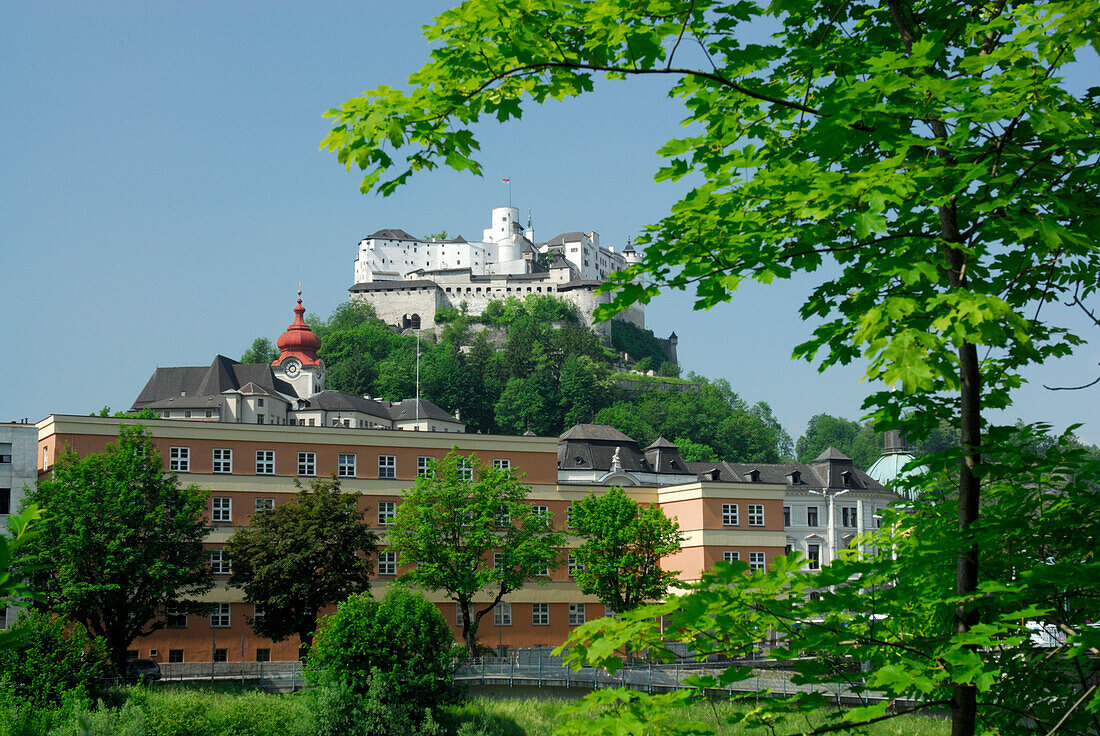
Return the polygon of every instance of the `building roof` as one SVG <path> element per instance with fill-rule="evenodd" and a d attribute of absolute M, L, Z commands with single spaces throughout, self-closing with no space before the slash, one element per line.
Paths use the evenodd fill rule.
<path fill-rule="evenodd" d="M 749 483 L 753 482 L 785 485 L 791 488 L 815 488 L 819 489 L 848 487 L 854 490 L 883 491 L 883 486 L 862 470 L 852 465 L 845 470 L 850 473 L 851 485 L 845 486 L 835 480 L 830 484 L 827 468 L 800 463 L 732 463 L 725 461 L 717 462 L 689 462 L 685 464 L 702 479 L 728 483 Z M 751 480 L 755 474 L 756 480 Z"/>
<path fill-rule="evenodd" d="M 145 408 L 206 408 L 220 405 L 222 392 L 238 390 L 247 384 L 252 383 L 270 393 L 277 394 L 295 395 L 293 388 L 285 382 L 277 378 L 269 366 L 262 364 L 243 364 L 218 354 L 209 366 L 165 367 L 156 369 L 129 410 L 135 411 Z"/>
<path fill-rule="evenodd" d="M 587 233 L 576 231 L 571 231 L 558 234 L 549 240 L 539 244 L 543 246 L 550 245 L 561 245 L 570 242 L 578 242 L 587 237 L 589 237 Z"/>
<path fill-rule="evenodd" d="M 383 401 L 378 403 L 388 412 L 388 417 L 394 421 L 404 421 L 415 420 L 417 416 L 417 399 L 405 399 L 398 402 Z M 440 407 L 432 402 L 424 399 L 420 399 L 419 418 L 441 421 L 456 422 L 460 421 Z"/>
<path fill-rule="evenodd" d="M 302 306 L 301 292 L 299 288 L 297 303 L 293 310 L 295 317 L 293 322 L 277 340 L 277 346 L 281 351 L 280 356 L 272 362 L 272 366 L 280 365 L 284 360 L 292 357 L 300 360 L 303 365 L 317 365 L 320 361 L 316 355 L 321 345 L 320 338 L 315 335 L 302 319 L 306 309 Z"/>
<path fill-rule="evenodd" d="M 591 440 L 611 442 L 622 442 L 637 445 L 635 440 L 611 426 L 594 424 L 576 424 L 559 436 L 559 440 Z"/>
<path fill-rule="evenodd" d="M 382 403 L 372 400 L 334 390 L 324 390 L 306 399 L 309 409 L 319 409 L 327 411 L 357 412 L 390 420 L 390 416 L 387 409 Z"/>
<path fill-rule="evenodd" d="M 373 239 L 388 240 L 413 241 L 419 241 L 420 239 L 413 236 L 401 229 L 381 229 L 366 237 L 365 240 Z"/>
<path fill-rule="evenodd" d="M 405 280 L 388 280 L 356 283 L 348 290 L 355 293 L 361 292 L 382 291 L 390 291 L 415 288 L 439 288 L 435 281 L 425 279 Z"/>
<path fill-rule="evenodd" d="M 829 461 L 846 461 L 851 462 L 853 459 L 845 455 L 835 447 L 830 445 L 830 446 L 811 462 L 815 463 Z"/>

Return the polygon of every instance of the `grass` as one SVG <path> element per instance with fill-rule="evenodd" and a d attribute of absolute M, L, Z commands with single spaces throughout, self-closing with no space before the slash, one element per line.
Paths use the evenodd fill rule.
<path fill-rule="evenodd" d="M 99 710 L 43 713 L 32 719 L 12 719 L 16 713 L 0 708 L 0 736 L 194 736 L 313 736 L 317 731 L 309 693 L 279 695 L 237 687 L 205 687 L 161 685 L 153 687 L 133 687 L 113 691 Z M 451 707 L 443 721 L 449 734 L 460 736 L 549 736 L 569 719 L 561 711 L 576 701 L 563 699 L 503 698 L 473 697 L 463 704 Z M 725 702 L 697 703 L 675 712 L 673 722 L 700 721 L 720 736 L 761 733 L 738 726 L 736 722 L 752 705 Z M 865 731 L 872 736 L 938 736 L 949 733 L 950 722 L 919 716 L 905 716 L 872 725 Z M 798 730 L 824 722 L 823 714 L 811 714 L 810 724 L 803 720 L 777 729 L 778 734 Z"/>

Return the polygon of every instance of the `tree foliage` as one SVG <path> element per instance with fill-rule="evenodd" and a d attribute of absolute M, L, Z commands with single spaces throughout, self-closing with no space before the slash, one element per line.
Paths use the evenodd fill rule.
<path fill-rule="evenodd" d="M 400 579 L 433 591 L 445 591 L 462 612 L 462 638 L 471 654 L 476 653 L 478 624 L 506 595 L 539 578 L 541 572 L 560 564 L 558 549 L 564 541 L 563 533 L 554 529 L 550 516 L 537 514 L 527 500 L 528 487 L 511 471 L 483 464 L 473 455 L 464 458 L 455 450 L 433 465 L 428 475 L 418 477 L 413 487 L 404 492 L 387 535 L 387 549 L 395 551 L 401 564 L 414 566 Z"/>
<path fill-rule="evenodd" d="M 20 565 L 21 548 L 27 545 L 32 537 L 40 532 L 41 524 L 36 521 L 41 518 L 41 510 L 33 504 L 27 504 L 16 514 L 8 517 L 8 533 L 0 533 L 0 610 L 5 610 L 8 606 L 18 603 L 24 603 L 36 596 L 28 583 L 28 579 L 33 569 L 33 561 L 25 558 Z M 16 644 L 17 633 L 10 630 L 1 630 L 0 635 L 0 652 Z"/>
<path fill-rule="evenodd" d="M 794 353 L 826 367 L 861 360 L 871 383 L 896 389 L 878 391 L 867 400 L 879 431 L 900 428 L 919 443 L 949 417 L 959 442 L 932 460 L 954 463 L 950 476 L 956 513 L 916 513 L 898 564 L 917 564 L 910 579 L 921 587 L 896 586 L 899 620 L 929 638 L 929 648 L 911 647 L 897 633 L 883 655 L 859 652 L 880 667 L 873 684 L 896 693 L 918 691 L 950 705 L 955 736 L 986 730 L 1014 731 L 1031 720 L 1046 729 L 1095 729 L 1100 697 L 1076 668 L 1093 632 L 1075 619 L 1068 645 L 1045 667 L 1051 689 L 1039 696 L 1017 676 L 1013 656 L 1039 667 L 1015 635 L 1012 620 L 1054 612 L 1031 602 L 1051 592 L 1030 552 L 1021 555 L 1034 575 L 1015 575 L 986 553 L 996 548 L 997 508 L 1016 508 L 1015 524 L 1029 534 L 1069 508 L 1052 497 L 1025 503 L 1046 485 L 1073 496 L 1058 480 L 1077 456 L 1062 442 L 1032 487 L 1002 469 L 1025 470 L 1011 429 L 992 426 L 989 412 L 1008 407 L 1026 366 L 1069 354 L 1081 341 L 1043 308 L 1060 300 L 1082 307 L 1095 294 L 1100 233 L 1100 141 L 1094 132 L 1100 104 L 1096 91 L 1074 95 L 1063 83 L 1064 70 L 1088 46 L 1097 51 L 1096 3 L 1032 0 L 961 3 L 848 0 L 798 0 L 770 5 L 703 0 L 550 2 L 472 0 L 441 15 L 425 32 L 434 44 L 428 64 L 411 76 L 409 90 L 375 89 L 328 112 L 335 125 L 323 143 L 346 165 L 364 169 L 363 189 L 391 193 L 415 172 L 440 165 L 479 173 L 472 125 L 486 116 L 502 122 L 520 115 L 525 97 L 540 102 L 590 92 L 596 73 L 617 79 L 640 75 L 674 76 L 672 95 L 685 103 L 687 133 L 663 146 L 657 179 L 699 181 L 643 238 L 644 259 L 613 278 L 614 300 L 602 315 L 651 298 L 663 288 L 695 288 L 698 308 L 726 301 L 745 278 L 765 282 L 821 271 L 800 310 L 816 327 Z M 731 588 L 741 601 L 730 615 L 796 604 L 785 583 Z M 822 617 L 839 622 L 847 611 L 867 611 L 881 588 L 862 581 L 827 597 Z M 816 646 L 838 652 L 843 641 L 816 637 L 791 639 L 791 651 Z M 847 723 L 850 727 L 887 715 L 861 708 Z M 1082 578 L 1092 581 L 1096 559 L 1075 561 Z M 782 718 L 764 704 L 750 720 Z M 1075 581 L 1060 577 L 1053 585 L 1068 596 Z M 1074 552 L 1061 546 L 1056 561 Z M 725 585 L 742 580 L 725 572 Z"/>
<path fill-rule="evenodd" d="M 379 677 L 389 680 L 387 690 L 397 700 L 417 709 L 436 708 L 453 700 L 456 694 L 453 678 L 455 642 L 450 628 L 437 607 L 420 594 L 399 586 L 390 586 L 384 598 L 378 601 L 363 593 L 353 595 L 339 604 L 335 613 L 325 619 L 307 659 L 306 674 L 318 684 L 339 680 L 346 682 L 353 692 L 361 696 L 369 695 L 372 679 Z"/>
<path fill-rule="evenodd" d="M 224 547 L 233 563 L 230 584 L 243 589 L 246 601 L 263 606 L 264 616 L 249 619 L 249 624 L 258 635 L 278 642 L 296 634 L 303 646 L 311 644 L 320 611 L 327 606 L 369 589 L 377 536 L 364 523 L 364 512 L 357 507 L 358 496 L 342 492 L 339 480 L 316 478 L 306 487 L 299 486 L 295 500 L 253 513 L 247 527 L 239 527 Z"/>
<path fill-rule="evenodd" d="M 270 339 L 263 337 L 257 337 L 248 349 L 243 353 L 239 362 L 246 364 L 260 364 L 269 365 L 280 356 L 280 352 L 271 341 Z"/>
<path fill-rule="evenodd" d="M 59 707 L 65 702 L 80 701 L 94 696 L 102 685 L 102 679 L 113 675 L 105 643 L 102 639 L 91 637 L 83 626 L 75 625 L 60 616 L 36 611 L 27 611 L 10 631 L 14 639 L 14 646 L 0 650 L 0 688 L 10 694 L 17 703 L 41 707 Z"/>
<path fill-rule="evenodd" d="M 881 454 L 883 447 L 883 437 L 876 433 L 871 423 L 862 424 L 822 413 L 810 418 L 805 433 L 796 443 L 795 456 L 799 462 L 808 463 L 831 446 L 835 447 L 853 459 L 856 465 L 866 469 L 870 467 Z"/>
<path fill-rule="evenodd" d="M 203 519 L 207 494 L 194 485 L 181 487 L 175 473 L 165 473 L 155 444 L 141 425 L 120 425 L 118 442 L 109 444 L 103 452 L 79 457 L 75 452 L 62 453 L 49 476 L 24 498 L 26 504 L 37 504 L 45 513 L 38 531 L 20 550 L 20 559 L 32 567 L 31 587 L 42 595 L 36 605 L 72 619 L 106 640 L 112 663 L 121 673 L 130 643 L 164 627 L 164 610 L 171 606 L 183 612 L 203 612 L 205 607 L 195 599 L 213 586 L 202 543 L 207 533 Z"/>
<path fill-rule="evenodd" d="M 575 534 L 584 541 L 572 553 L 580 567 L 574 573 L 575 581 L 583 593 L 595 595 L 614 613 L 621 613 L 663 598 L 679 572 L 662 568 L 661 560 L 679 551 L 683 538 L 676 521 L 668 518 L 656 504 L 646 507 L 628 497 L 621 487 L 614 487 L 603 493 L 587 495 L 572 507 L 571 522 Z"/>

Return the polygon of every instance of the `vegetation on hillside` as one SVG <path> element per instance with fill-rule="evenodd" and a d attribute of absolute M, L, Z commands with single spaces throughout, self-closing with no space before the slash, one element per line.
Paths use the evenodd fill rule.
<path fill-rule="evenodd" d="M 310 314 L 307 321 L 321 340 L 320 356 L 328 368 L 327 387 L 353 394 L 394 401 L 416 395 L 417 355 L 419 349 L 420 396 L 463 418 L 471 432 L 555 436 L 577 423 L 608 423 L 639 441 L 643 447 L 661 435 L 687 442 L 686 459 L 774 462 L 792 455 L 793 443 L 765 401 L 750 405 L 725 381 L 690 375 L 686 381 L 692 390 L 669 392 L 648 377 L 628 391 L 618 387 L 616 371 L 622 351 L 643 368 L 650 365 L 675 382 L 680 369 L 668 361 L 663 345 L 651 333 L 617 321 L 612 323 L 612 350 L 603 345 L 598 335 L 584 325 L 572 303 L 546 294 L 493 301 L 481 316 L 473 317 L 460 308 L 435 315 L 442 326 L 438 334 L 400 334 L 380 320 L 369 303 L 351 302 L 339 305 L 327 319 Z"/>

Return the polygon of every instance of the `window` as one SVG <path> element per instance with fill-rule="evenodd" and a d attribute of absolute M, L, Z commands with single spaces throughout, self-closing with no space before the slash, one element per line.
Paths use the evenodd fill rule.
<path fill-rule="evenodd" d="M 213 606 L 210 617 L 210 624 L 212 628 L 229 628 L 231 623 L 230 610 L 230 603 L 220 603 Z"/>
<path fill-rule="evenodd" d="M 340 453 L 338 456 L 338 471 L 337 473 L 339 477 L 355 477 L 356 473 L 356 455 L 351 453 Z"/>
<path fill-rule="evenodd" d="M 570 603 L 568 611 L 568 622 L 570 626 L 576 626 L 584 624 L 586 615 L 585 603 Z"/>
<path fill-rule="evenodd" d="M 265 400 L 262 398 L 258 398 L 258 402 L 257 403 L 258 407 L 264 407 L 265 405 Z"/>
<path fill-rule="evenodd" d="M 270 662 L 270 648 L 256 648 L 256 662 Z"/>
<path fill-rule="evenodd" d="M 749 566 L 750 570 L 765 570 L 765 552 L 750 552 Z"/>
<path fill-rule="evenodd" d="M 724 526 L 734 526 L 739 525 L 739 509 L 738 504 L 722 504 L 722 522 Z"/>
<path fill-rule="evenodd" d="M 396 478 L 396 457 L 391 455 L 378 455 L 378 478 Z"/>
<path fill-rule="evenodd" d="M 264 511 L 274 509 L 274 498 L 255 498 L 255 511 Z"/>
<path fill-rule="evenodd" d="M 819 509 L 815 506 L 807 507 L 807 526 L 813 527 L 817 527 L 819 524 L 818 520 L 819 516 Z"/>
<path fill-rule="evenodd" d="M 213 416 L 213 411 L 209 409 L 205 411 L 205 417 L 208 418 L 212 418 Z"/>
<path fill-rule="evenodd" d="M 820 545 L 816 544 L 809 544 L 807 548 L 808 568 L 811 570 L 818 570 L 820 567 Z"/>
<path fill-rule="evenodd" d="M 213 652 L 213 662 L 227 662 L 228 660 L 227 654 L 229 649 L 223 648 L 215 648 Z"/>
<path fill-rule="evenodd" d="M 256 465 L 255 470 L 256 474 L 270 475 L 274 473 L 274 466 L 275 454 L 273 450 L 257 450 L 255 454 L 256 458 Z"/>
<path fill-rule="evenodd" d="M 738 561 L 740 560 L 740 553 L 737 551 L 724 551 L 723 554 L 723 560 L 728 563 Z"/>
<path fill-rule="evenodd" d="M 534 505 L 532 508 L 532 521 L 536 520 L 541 521 L 544 525 L 549 523 L 549 508 L 545 505 Z"/>
<path fill-rule="evenodd" d="M 168 663 L 184 663 L 184 650 L 180 649 L 170 649 L 168 656 Z"/>
<path fill-rule="evenodd" d="M 263 619 L 265 615 L 265 610 L 262 604 L 256 603 L 254 605 L 253 620 L 258 621 Z"/>
<path fill-rule="evenodd" d="M 48 462 L 49 452 L 48 448 L 44 447 L 42 449 L 42 464 L 44 470 L 48 467 Z"/>
<path fill-rule="evenodd" d="M 165 610 L 166 627 L 170 629 L 183 629 L 187 628 L 187 615 L 174 608 L 170 607 Z"/>
<path fill-rule="evenodd" d="M 212 468 L 214 473 L 232 473 L 232 449 L 212 449 L 213 457 Z"/>
<path fill-rule="evenodd" d="M 573 514 L 574 508 L 572 504 L 566 508 L 566 524 L 567 528 L 573 528 Z"/>
<path fill-rule="evenodd" d="M 417 459 L 417 477 L 432 477 L 432 463 L 434 462 L 434 458 L 429 456 L 419 456 Z"/>
<path fill-rule="evenodd" d="M 0 489 L 0 514 L 11 514 L 11 492 L 10 488 Z"/>
<path fill-rule="evenodd" d="M 191 418 L 192 414 L 193 413 L 189 410 L 185 410 L 184 413 L 184 418 Z"/>
<path fill-rule="evenodd" d="M 171 447 L 169 455 L 169 467 L 170 471 L 181 472 L 189 472 L 189 447 Z"/>
<path fill-rule="evenodd" d="M 549 603 L 532 603 L 532 625 L 539 626 L 545 626 L 549 625 Z"/>
<path fill-rule="evenodd" d="M 493 569 L 500 569 L 503 565 L 503 553 L 497 552 L 493 554 Z"/>
<path fill-rule="evenodd" d="M 499 602 L 494 608 L 494 626 L 512 626 L 512 614 L 511 603 L 507 602 Z"/>
<path fill-rule="evenodd" d="M 509 526 L 511 522 L 510 517 L 510 510 L 505 504 L 498 507 L 494 520 L 497 527 L 502 527 Z"/>
<path fill-rule="evenodd" d="M 298 452 L 298 476 L 314 476 L 316 469 L 316 452 Z"/>
<path fill-rule="evenodd" d="M 378 560 L 378 575 L 391 576 L 396 575 L 397 561 L 397 552 L 388 551 L 379 553 Z"/>
<path fill-rule="evenodd" d="M 229 497 L 212 497 L 211 501 L 212 507 L 212 512 L 211 517 L 213 522 L 230 522 L 232 519 L 232 499 Z"/>
<path fill-rule="evenodd" d="M 791 510 L 789 506 L 784 506 L 783 509 L 784 523 L 784 527 L 789 527 L 791 524 Z"/>
<path fill-rule="evenodd" d="M 378 503 L 378 525 L 385 525 L 392 524 L 395 512 L 396 503 L 391 501 Z"/>
<path fill-rule="evenodd" d="M 222 549 L 210 550 L 210 563 L 212 574 L 222 574 L 226 575 L 231 574 L 231 560 L 228 554 Z"/>
<path fill-rule="evenodd" d="M 510 468 L 510 459 L 493 459 L 493 466 L 495 469 L 508 471 Z"/>
<path fill-rule="evenodd" d="M 785 550 L 784 554 L 786 555 L 790 555 L 792 553 L 793 549 L 793 545 L 789 543 L 785 545 Z"/>
<path fill-rule="evenodd" d="M 842 527 L 857 527 L 857 507 L 842 507 Z"/>
<path fill-rule="evenodd" d="M 748 522 L 749 526 L 764 526 L 764 506 L 761 504 L 748 504 Z"/>
<path fill-rule="evenodd" d="M 471 462 L 468 458 L 458 458 L 456 466 L 463 481 L 473 481 L 473 468 Z"/>
<path fill-rule="evenodd" d="M 264 424 L 265 418 L 265 414 L 259 412 L 256 416 L 256 423 L 261 425 Z"/>

